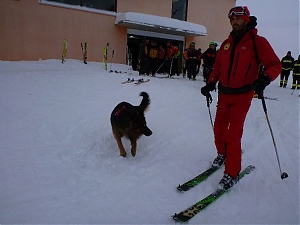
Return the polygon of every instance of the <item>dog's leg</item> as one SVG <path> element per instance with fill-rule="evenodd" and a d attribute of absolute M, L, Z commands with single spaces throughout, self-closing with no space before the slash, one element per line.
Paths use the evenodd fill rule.
<path fill-rule="evenodd" d="M 113 132 L 114 136 L 115 140 L 116 140 L 120 151 L 120 155 L 124 157 L 126 157 L 126 153 L 127 154 L 122 143 L 121 138 L 121 137 L 117 135 L 114 133 Z"/>
<path fill-rule="evenodd" d="M 130 138 L 131 146 L 132 146 L 131 151 L 133 157 L 135 157 L 136 153 L 137 141 L 135 138 Z"/>

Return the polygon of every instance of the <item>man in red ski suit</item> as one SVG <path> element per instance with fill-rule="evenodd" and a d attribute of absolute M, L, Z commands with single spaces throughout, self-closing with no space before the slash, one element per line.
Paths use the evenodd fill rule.
<path fill-rule="evenodd" d="M 224 175 L 219 184 L 219 188 L 228 189 L 232 187 L 237 181 L 237 177 L 241 169 L 241 142 L 244 123 L 253 97 L 254 91 L 261 93 L 270 82 L 275 80 L 279 75 L 281 71 L 281 63 L 268 41 L 264 37 L 257 35 L 256 22 L 256 17 L 251 16 L 247 7 L 237 6 L 230 10 L 228 16 L 232 27 L 232 31 L 227 39 L 223 42 L 217 55 L 213 70 L 211 74 L 207 85 L 201 88 L 201 93 L 205 96 L 210 96 L 209 92 L 214 90 L 218 81 L 218 101 L 215 121 L 214 124 L 214 134 L 215 144 L 218 155 L 213 162 L 213 166 L 219 167 L 225 162 L 225 168 Z M 259 64 L 263 64 L 265 68 L 264 74 L 258 76 L 259 68 Z"/>
<path fill-rule="evenodd" d="M 167 60 L 167 67 L 166 65 L 169 75 L 170 78 L 174 75 L 176 74 L 179 75 L 178 68 L 178 58 L 180 54 L 180 52 L 177 46 L 173 45 L 172 43 L 168 41 L 167 44 L 166 56 Z"/>

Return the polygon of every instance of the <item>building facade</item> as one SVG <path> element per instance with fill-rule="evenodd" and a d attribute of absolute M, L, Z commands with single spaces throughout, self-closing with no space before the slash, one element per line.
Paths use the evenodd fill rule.
<path fill-rule="evenodd" d="M 103 1 L 97 0 L 0 0 L 0 60 L 9 60 L 13 61 L 20 60 L 61 59 L 63 40 L 68 39 L 67 59 L 82 59 L 82 52 L 81 43 L 88 42 L 88 61 L 102 62 L 103 58 L 103 47 L 109 42 L 108 58 L 110 62 L 114 50 L 113 63 L 127 64 L 128 53 L 130 52 L 134 61 L 138 57 L 139 45 L 143 39 L 154 39 L 161 44 L 171 41 L 175 43 L 181 51 L 192 42 L 196 42 L 196 47 L 206 51 L 209 41 L 223 41 L 228 35 L 231 29 L 227 16 L 229 9 L 235 5 L 236 0 L 107 0 Z"/>

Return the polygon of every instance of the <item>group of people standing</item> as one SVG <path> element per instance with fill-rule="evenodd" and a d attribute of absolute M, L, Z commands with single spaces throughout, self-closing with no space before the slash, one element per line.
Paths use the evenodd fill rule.
<path fill-rule="evenodd" d="M 209 44 L 209 48 L 203 53 L 201 53 L 201 47 L 197 50 L 196 50 L 194 41 L 189 46 L 189 47 L 184 50 L 185 67 L 183 71 L 183 76 L 185 76 L 186 72 L 189 79 L 195 80 L 197 75 L 199 72 L 201 64 L 202 59 L 203 61 L 203 79 L 206 83 L 208 81 L 210 73 L 211 73 L 214 65 L 217 53 L 216 47 L 219 46 L 214 42 L 210 42 Z"/>
<path fill-rule="evenodd" d="M 177 46 L 168 41 L 165 49 L 162 44 L 157 47 L 157 43 L 153 40 L 150 41 L 147 39 L 142 42 L 140 47 L 139 64 L 139 74 L 142 75 L 154 76 L 156 73 L 160 74 L 164 73 L 171 77 L 176 74 L 179 75 L 181 71 L 179 70 L 178 63 L 178 59 L 180 55 L 180 52 Z M 184 60 L 183 77 L 187 76 L 191 80 L 195 80 L 200 70 L 202 59 L 203 75 L 203 81 L 208 82 L 211 73 L 216 59 L 217 53 L 216 47 L 219 46 L 214 42 L 210 42 L 207 50 L 203 53 L 201 52 L 201 48 L 196 49 L 195 42 L 191 42 L 189 47 L 185 49 L 183 54 Z M 300 89 L 300 54 L 296 61 L 291 55 L 291 51 L 288 51 L 286 55 L 281 60 L 282 68 L 280 76 L 280 87 L 286 88 L 291 70 L 293 75 L 292 89 Z"/>
<path fill-rule="evenodd" d="M 161 44 L 157 48 L 157 43 L 153 40 L 149 41 L 148 39 L 145 39 L 140 46 L 140 51 L 138 67 L 139 69 L 139 75 L 155 76 L 156 73 L 160 74 L 164 73 L 171 77 L 175 75 L 179 75 L 181 71 L 178 64 L 179 62 L 180 52 L 177 46 L 172 43 L 173 42 L 168 41 L 165 48 Z M 202 59 L 203 61 L 203 80 L 208 82 L 209 74 L 211 73 L 215 60 L 217 53 L 216 47 L 219 46 L 214 42 L 209 42 L 209 48 L 203 53 L 201 52 L 201 48 L 196 49 L 195 43 L 193 42 L 185 49 L 183 54 L 184 60 L 183 77 L 187 76 L 191 80 L 195 80 L 197 75 L 200 70 Z"/>
<path fill-rule="evenodd" d="M 161 74 L 162 73 L 167 73 L 170 77 L 176 74 L 178 75 L 181 73 L 178 69 L 178 59 L 180 52 L 177 46 L 168 41 L 166 45 L 166 50 L 161 44 L 157 49 L 157 43 L 153 40 L 149 41 L 148 39 L 142 41 L 140 48 L 139 63 L 139 75 L 144 75 L 153 76 L 157 73 Z"/>
<path fill-rule="evenodd" d="M 293 57 L 291 55 L 291 51 L 288 51 L 286 56 L 284 56 L 281 60 L 282 66 L 282 70 L 280 76 L 280 87 L 286 88 L 288 82 L 289 74 L 290 76 L 290 71 L 293 71 L 292 76 L 293 76 L 292 89 L 300 89 L 300 55 L 299 55 L 297 60 L 295 61 Z"/>

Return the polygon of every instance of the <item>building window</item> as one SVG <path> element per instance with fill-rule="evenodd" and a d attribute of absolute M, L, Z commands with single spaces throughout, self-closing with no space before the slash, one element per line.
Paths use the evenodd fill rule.
<path fill-rule="evenodd" d="M 83 6 L 85 6 L 91 8 L 99 9 L 104 10 L 116 12 L 116 0 L 80 0 L 83 2 Z"/>
<path fill-rule="evenodd" d="M 116 12 L 116 1 L 118 0 L 46 0 L 48 1 L 55 2 L 72 5 L 77 5 L 84 6 L 90 8 L 98 9 L 103 10 Z"/>
<path fill-rule="evenodd" d="M 187 8 L 188 0 L 173 0 L 172 3 L 172 18 L 184 21 L 186 21 L 187 17 Z"/>
<path fill-rule="evenodd" d="M 48 1 L 61 3 L 71 5 L 78 5 L 76 6 L 80 5 L 81 0 L 46 0 Z"/>

